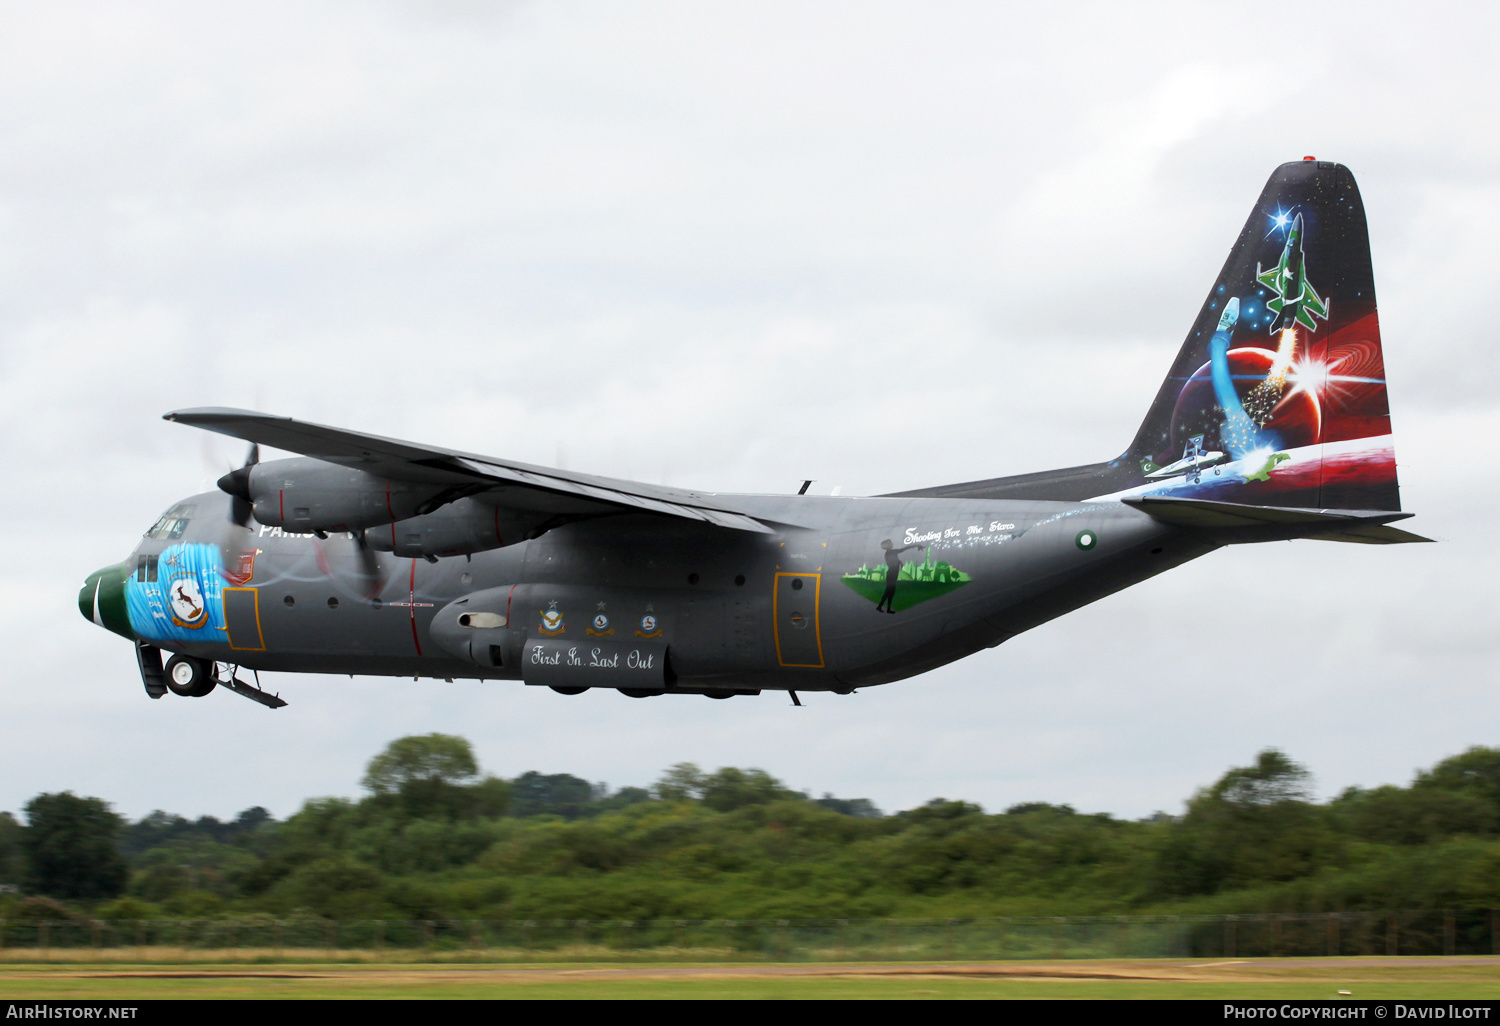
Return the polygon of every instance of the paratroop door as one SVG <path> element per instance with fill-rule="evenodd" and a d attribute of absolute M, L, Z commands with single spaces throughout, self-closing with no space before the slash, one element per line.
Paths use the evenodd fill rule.
<path fill-rule="evenodd" d="M 778 662 L 783 667 L 823 668 L 824 664 L 821 648 L 819 609 L 821 575 L 816 573 L 783 573 L 776 573 L 773 606 Z"/>

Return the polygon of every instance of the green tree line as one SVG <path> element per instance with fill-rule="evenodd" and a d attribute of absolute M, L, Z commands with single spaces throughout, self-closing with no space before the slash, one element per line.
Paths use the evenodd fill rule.
<path fill-rule="evenodd" d="M 315 798 L 283 822 L 256 806 L 229 821 L 154 813 L 130 823 L 98 798 L 43 793 L 27 804 L 21 819 L 0 812 L 0 918 L 312 916 L 336 919 L 743 919 L 1292 912 L 1414 908 L 1500 908 L 1500 749 L 1475 747 L 1419 774 L 1408 787 L 1351 788 L 1328 802 L 1314 801 L 1307 770 L 1274 749 L 1194 793 L 1182 814 L 1131 821 L 1044 803 L 1024 803 L 993 815 L 968 802 L 942 799 L 887 816 L 866 799 L 811 798 L 758 769 L 671 766 L 653 786 L 612 789 L 568 774 L 525 773 L 509 781 L 482 773 L 466 739 L 435 734 L 398 739 L 368 763 L 361 799 Z"/>

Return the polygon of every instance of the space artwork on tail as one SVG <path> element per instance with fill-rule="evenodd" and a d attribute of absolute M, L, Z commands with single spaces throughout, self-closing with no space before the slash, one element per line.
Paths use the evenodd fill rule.
<path fill-rule="evenodd" d="M 1367 229 L 1362 202 L 1351 172 L 1340 164 L 1308 160 L 1280 166 L 1269 180 L 1128 452 L 1112 464 L 1110 499 L 1141 495 L 1182 496 L 1248 504 L 1331 509 L 1398 510 L 1400 504 Z"/>

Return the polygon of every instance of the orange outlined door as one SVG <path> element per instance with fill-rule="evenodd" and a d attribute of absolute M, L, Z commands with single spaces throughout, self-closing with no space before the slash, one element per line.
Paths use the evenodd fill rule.
<path fill-rule="evenodd" d="M 265 651 L 265 646 L 258 613 L 258 589 L 249 587 L 224 587 L 223 592 L 223 601 L 228 644 L 231 649 L 243 651 Z"/>
<path fill-rule="evenodd" d="M 775 576 L 773 612 L 778 661 L 782 667 L 823 668 L 824 662 L 821 647 L 819 613 L 821 574 L 778 572 Z"/>

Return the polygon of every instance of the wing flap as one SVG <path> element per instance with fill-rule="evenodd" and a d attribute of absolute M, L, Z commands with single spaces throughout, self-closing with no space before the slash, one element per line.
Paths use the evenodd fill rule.
<path fill-rule="evenodd" d="M 553 475 L 515 469 L 509 466 L 473 458 L 460 458 L 460 463 L 479 475 L 551 492 L 577 496 L 613 506 L 628 506 L 659 514 L 697 520 L 723 527 L 759 533 L 774 533 L 771 528 L 751 517 L 736 512 L 686 505 Z M 482 493 L 475 497 L 480 501 L 486 501 L 486 496 Z"/>

